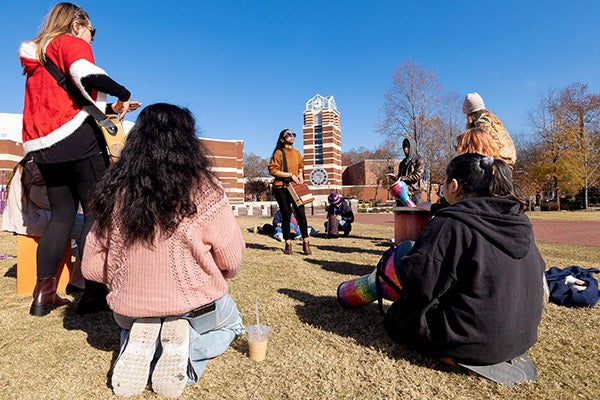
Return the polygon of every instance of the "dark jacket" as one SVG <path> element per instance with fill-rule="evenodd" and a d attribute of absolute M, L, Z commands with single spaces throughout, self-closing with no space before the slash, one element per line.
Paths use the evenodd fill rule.
<path fill-rule="evenodd" d="M 341 203 L 337 205 L 330 204 L 327 209 L 327 217 L 333 214 L 341 215 L 342 219 L 343 220 L 349 223 L 354 223 L 354 215 L 351 207 L 349 203 L 344 199 L 342 199 Z"/>
<path fill-rule="evenodd" d="M 474 198 L 464 200 L 438 211 L 415 243 L 411 252 L 403 259 L 400 275 L 403 291 L 401 298 L 393 303 L 385 315 L 385 326 L 389 335 L 396 341 L 415 348 L 430 357 L 453 357 L 460 362 L 476 364 L 490 364 L 506 361 L 523 353 L 535 343 L 543 305 L 543 276 L 545 264 L 535 244 L 531 223 L 525 215 L 518 212 L 519 204 L 512 200 L 493 198 Z"/>
<path fill-rule="evenodd" d="M 406 137 L 410 144 L 410 150 L 408 155 L 401 161 L 396 179 L 400 179 L 406 183 L 409 189 L 410 195 L 424 191 L 423 175 L 425 168 L 425 161 L 421 156 L 416 153 L 416 143 L 410 138 Z"/>

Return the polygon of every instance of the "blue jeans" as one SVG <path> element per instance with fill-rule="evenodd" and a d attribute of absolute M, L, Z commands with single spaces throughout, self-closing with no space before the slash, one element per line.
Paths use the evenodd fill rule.
<path fill-rule="evenodd" d="M 242 317 L 229 293 L 215 301 L 215 310 L 194 318 L 187 318 L 190 324 L 190 344 L 188 370 L 188 384 L 193 384 L 197 382 L 202 374 L 209 359 L 214 358 L 225 352 L 236 337 L 243 335 L 245 331 L 242 322 Z M 115 322 L 122 328 L 120 353 L 124 350 L 131 327 L 136 319 L 114 313 Z M 155 355 L 155 361 L 161 356 L 160 344 Z"/>

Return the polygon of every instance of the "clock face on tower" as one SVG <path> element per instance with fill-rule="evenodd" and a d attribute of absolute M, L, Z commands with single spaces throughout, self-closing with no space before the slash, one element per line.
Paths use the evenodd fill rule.
<path fill-rule="evenodd" d="M 319 98 L 317 98 L 313 101 L 312 106 L 313 104 L 313 109 L 318 109 L 322 108 L 323 104 L 322 100 Z"/>
<path fill-rule="evenodd" d="M 327 182 L 328 178 L 327 172 L 322 168 L 314 168 L 310 173 L 310 182 L 315 186 L 319 186 L 323 185 Z"/>

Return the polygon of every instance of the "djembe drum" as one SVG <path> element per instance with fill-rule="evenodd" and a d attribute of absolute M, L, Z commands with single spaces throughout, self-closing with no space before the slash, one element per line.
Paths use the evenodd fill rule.
<path fill-rule="evenodd" d="M 407 207 L 416 207 L 416 204 L 410 199 L 408 187 L 404 181 L 398 180 L 389 188 L 390 193 L 395 199 L 400 201 Z"/>
<path fill-rule="evenodd" d="M 333 214 L 332 214 L 328 216 L 327 237 L 330 238 L 337 238 L 339 234 L 339 222 L 337 218 L 337 215 Z"/>
<path fill-rule="evenodd" d="M 378 293 L 383 298 L 392 301 L 396 300 L 401 297 L 402 285 L 399 278 L 399 271 L 402 269 L 401 258 L 411 250 L 414 242 L 407 241 L 386 251 L 382 256 L 376 268 L 371 274 L 341 283 L 338 288 L 337 293 L 337 297 L 339 302 L 343 307 L 352 309 L 361 307 L 378 299 Z"/>

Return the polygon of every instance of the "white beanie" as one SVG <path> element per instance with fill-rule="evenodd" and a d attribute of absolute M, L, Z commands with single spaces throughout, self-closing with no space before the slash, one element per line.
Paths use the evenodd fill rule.
<path fill-rule="evenodd" d="M 483 100 L 481 96 L 476 92 L 467 94 L 463 103 L 462 111 L 466 115 L 470 114 L 477 111 L 485 109 L 485 105 Z"/>

